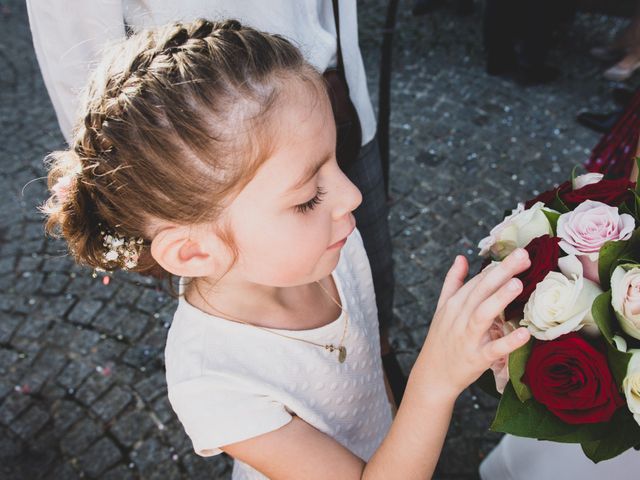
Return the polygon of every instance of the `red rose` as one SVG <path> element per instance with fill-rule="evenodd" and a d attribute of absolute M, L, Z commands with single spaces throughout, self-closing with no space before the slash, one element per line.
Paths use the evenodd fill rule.
<path fill-rule="evenodd" d="M 531 264 L 529 268 L 517 276 L 523 283 L 523 290 L 519 296 L 506 308 L 505 313 L 507 319 L 517 318 L 521 319 L 524 306 L 535 289 L 538 283 L 546 277 L 549 272 L 557 270 L 560 251 L 559 243 L 560 238 L 547 235 L 543 235 L 532 240 L 525 248 L 528 253 L 531 260 Z"/>
<path fill-rule="evenodd" d="M 562 195 L 563 193 L 571 191 L 572 186 L 571 182 L 568 181 L 563 183 L 558 187 L 547 191 L 540 194 L 535 198 L 530 200 L 525 203 L 525 209 L 531 208 L 535 203 L 539 202 L 543 202 L 546 206 L 551 207 L 556 199 L 558 195 Z"/>
<path fill-rule="evenodd" d="M 551 412 L 565 422 L 571 424 L 582 424 L 604 422 L 610 420 L 615 411 L 625 403 L 619 392 L 608 366 L 606 355 L 574 332 L 551 341 L 535 342 L 526 366 L 522 381 L 530 387 L 534 399 L 546 406 Z"/>
<path fill-rule="evenodd" d="M 570 190 L 566 192 L 561 192 L 560 196 L 564 203 L 571 208 L 587 200 L 591 200 L 601 202 L 611 206 L 618 207 L 624 202 L 633 198 L 633 194 L 629 189 L 633 190 L 636 184 L 625 178 L 619 179 L 603 179 L 596 183 L 590 184 L 576 190 Z"/>
<path fill-rule="evenodd" d="M 542 202 L 547 206 L 551 207 L 558 196 L 570 209 L 587 200 L 599 201 L 611 206 L 619 206 L 624 202 L 633 198 L 633 194 L 628 189 L 634 189 L 636 184 L 625 178 L 620 179 L 603 179 L 596 183 L 590 184 L 576 190 L 572 190 L 572 183 L 568 181 L 553 189 L 542 193 L 533 199 L 530 200 L 525 203 L 525 209 L 529 208 L 538 202 Z"/>

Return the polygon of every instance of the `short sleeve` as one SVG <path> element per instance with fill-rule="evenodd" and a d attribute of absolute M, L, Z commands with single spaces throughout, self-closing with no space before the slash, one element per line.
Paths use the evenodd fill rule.
<path fill-rule="evenodd" d="M 225 385 L 224 376 L 208 375 L 168 386 L 168 396 L 172 406 L 190 439 L 197 454 L 206 457 L 222 453 L 220 447 L 273 431 L 289 423 L 293 417 L 282 404 L 265 395 L 251 393 Z"/>

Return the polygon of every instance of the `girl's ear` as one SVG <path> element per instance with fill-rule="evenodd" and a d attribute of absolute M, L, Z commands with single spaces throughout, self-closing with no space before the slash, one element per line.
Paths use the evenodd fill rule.
<path fill-rule="evenodd" d="M 151 243 L 151 255 L 164 269 L 174 275 L 186 277 L 199 277 L 210 276 L 219 271 L 216 258 L 220 258 L 215 254 L 215 240 L 211 239 L 211 234 L 207 237 L 199 235 L 193 227 L 187 226 L 168 226 L 157 233 Z"/>

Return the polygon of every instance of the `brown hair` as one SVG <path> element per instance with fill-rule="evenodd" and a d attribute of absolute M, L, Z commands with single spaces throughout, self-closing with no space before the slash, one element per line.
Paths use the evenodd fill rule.
<path fill-rule="evenodd" d="M 260 32 L 232 20 L 219 23 L 200 20 L 192 23 L 180 23 L 138 33 L 112 49 L 94 73 L 85 96 L 82 118 L 74 133 L 73 148 L 50 154 L 49 188 L 54 192 L 44 206 L 47 233 L 64 236 L 76 261 L 94 268 L 109 270 L 126 267 L 123 263 L 105 260 L 104 232 L 145 239 L 135 271 L 148 272 L 158 267 L 148 251 L 150 219 L 159 219 L 186 225 L 216 220 L 229 197 L 246 185 L 268 154 L 264 131 L 269 122 L 265 121 L 282 89 L 283 80 L 292 76 L 320 86 L 322 78 L 303 58 L 300 52 L 284 38 Z M 71 175 L 74 180 L 67 194 L 56 194 L 56 182 Z"/>

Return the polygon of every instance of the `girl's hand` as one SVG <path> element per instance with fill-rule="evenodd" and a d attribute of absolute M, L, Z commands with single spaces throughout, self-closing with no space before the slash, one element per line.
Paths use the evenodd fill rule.
<path fill-rule="evenodd" d="M 455 398 L 497 360 L 526 343 L 530 336 L 526 328 L 520 328 L 502 338 L 491 341 L 488 331 L 494 320 L 520 293 L 523 287 L 521 281 L 513 277 L 530 266 L 528 255 L 524 249 L 517 249 L 500 264 L 490 266 L 465 284 L 468 268 L 467 260 L 461 256 L 457 257 L 446 277 L 436 311 L 423 347 L 411 375 L 411 381 L 422 383 L 425 388 L 451 399 Z"/>

